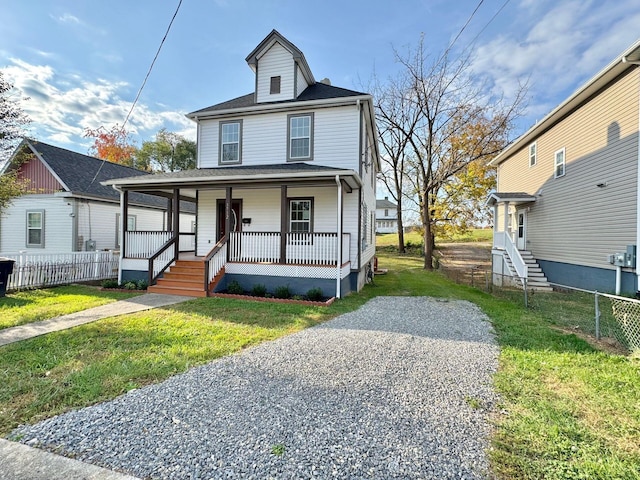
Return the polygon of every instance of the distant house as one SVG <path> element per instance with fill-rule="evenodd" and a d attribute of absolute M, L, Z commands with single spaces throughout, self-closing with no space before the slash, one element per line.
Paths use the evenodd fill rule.
<path fill-rule="evenodd" d="M 398 224 L 397 211 L 397 205 L 389 200 L 387 196 L 383 199 L 376 199 L 376 233 L 380 234 L 397 233 Z"/>
<path fill-rule="evenodd" d="M 225 289 L 230 282 L 237 282 L 245 291 L 262 284 L 270 291 L 287 285 L 292 293 L 302 295 L 312 288 L 321 289 L 324 295 L 339 296 L 362 288 L 371 270 L 375 251 L 375 182 L 380 163 L 372 97 L 368 94 L 333 86 L 328 80 L 316 81 L 302 52 L 274 29 L 245 57 L 254 77 L 255 91 L 190 113 L 188 117 L 197 123 L 198 146 L 197 169 L 108 181 L 123 193 L 123 209 L 127 209 L 127 198 L 137 192 L 193 198 L 197 203 L 196 258 L 179 258 L 172 243 L 157 242 L 158 248 L 148 248 L 137 232 L 126 232 L 121 264 L 121 277 L 125 279 L 150 278 L 152 291 L 202 296 Z M 171 242 L 176 236 L 167 228 Z"/>
<path fill-rule="evenodd" d="M 1 173 L 17 169 L 19 178 L 28 180 L 29 193 L 14 199 L 9 207 L 0 215 L 0 254 L 20 252 L 56 254 L 83 251 L 119 249 L 121 230 L 120 194 L 110 186 L 101 185 L 102 181 L 124 177 L 147 177 L 148 173 L 124 166 L 108 162 L 41 142 L 25 139 L 18 147 Z M 142 194 L 131 195 L 127 218 L 127 229 L 139 231 L 162 231 L 170 221 L 170 210 L 168 201 L 159 197 Z M 181 232 L 192 232 L 195 227 L 195 206 L 191 203 L 182 202 Z M 182 241 L 183 249 L 194 248 L 194 235 L 185 235 Z"/>
<path fill-rule="evenodd" d="M 531 276 L 532 271 L 554 283 L 593 290 L 606 291 L 637 292 L 640 267 L 636 249 L 640 241 L 639 135 L 640 97 L 640 41 L 638 41 L 510 145 L 491 163 L 497 167 L 497 192 L 491 195 L 489 201 L 494 207 L 493 269 L 496 274 Z"/>

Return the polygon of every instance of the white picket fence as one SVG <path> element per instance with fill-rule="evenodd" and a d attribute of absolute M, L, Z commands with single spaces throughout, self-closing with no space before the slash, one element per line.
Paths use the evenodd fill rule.
<path fill-rule="evenodd" d="M 53 286 L 88 281 L 116 278 L 118 273 L 119 255 L 111 251 L 98 251 L 96 252 L 78 252 L 59 254 L 33 254 L 25 252 L 15 253 L 0 253 L 0 257 L 10 258 L 14 260 L 13 273 L 8 277 L 7 291 Z"/>

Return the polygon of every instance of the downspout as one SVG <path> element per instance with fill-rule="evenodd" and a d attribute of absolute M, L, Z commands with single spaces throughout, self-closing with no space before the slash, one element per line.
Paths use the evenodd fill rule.
<path fill-rule="evenodd" d="M 637 133 L 638 137 L 637 150 L 637 167 L 636 190 L 637 197 L 636 216 L 636 251 L 640 246 L 640 128 Z M 636 255 L 636 263 L 635 267 L 636 271 L 636 296 L 640 296 L 640 255 Z M 626 57 L 622 58 L 623 63 L 633 63 L 640 66 L 640 62 L 629 62 Z M 639 126 L 640 124 L 640 96 L 639 94 L 638 103 L 638 114 Z M 636 68 L 637 76 L 640 77 L 640 70 Z M 637 80 L 640 84 L 640 78 Z"/>
<path fill-rule="evenodd" d="M 72 211 L 71 215 L 72 219 L 72 247 L 71 251 L 75 252 L 79 250 L 78 245 L 78 217 L 79 211 L 78 207 L 79 199 L 75 198 L 72 201 Z"/>
<path fill-rule="evenodd" d="M 337 186 L 337 241 L 336 239 L 337 244 L 336 287 L 336 298 L 341 298 L 341 276 L 342 254 L 342 185 L 338 174 L 335 178 Z"/>
<path fill-rule="evenodd" d="M 121 235 L 120 242 L 119 266 L 118 271 L 118 283 L 122 285 L 122 268 L 124 256 L 125 246 L 125 238 L 127 222 L 127 214 L 125 194 L 125 190 L 120 190 L 113 184 L 113 188 L 120 193 L 120 222 L 121 220 L 120 235 Z"/>

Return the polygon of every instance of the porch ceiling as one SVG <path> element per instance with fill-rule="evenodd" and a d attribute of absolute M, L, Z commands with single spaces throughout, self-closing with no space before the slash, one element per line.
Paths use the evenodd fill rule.
<path fill-rule="evenodd" d="M 500 203 L 504 203 L 508 202 L 515 205 L 534 202 L 536 201 L 536 196 L 522 192 L 494 192 L 488 197 L 487 204 L 491 206 Z"/>
<path fill-rule="evenodd" d="M 346 169 L 339 169 L 302 163 L 269 165 L 224 167 L 190 170 L 167 173 L 159 173 L 142 177 L 131 177 L 108 180 L 103 183 L 120 190 L 153 191 L 170 193 L 172 189 L 179 188 L 181 195 L 194 198 L 197 190 L 205 188 L 231 187 L 256 187 L 279 186 L 285 184 L 304 184 L 335 183 L 336 175 L 352 189 L 360 188 L 362 184 L 358 175 L 355 171 Z"/>

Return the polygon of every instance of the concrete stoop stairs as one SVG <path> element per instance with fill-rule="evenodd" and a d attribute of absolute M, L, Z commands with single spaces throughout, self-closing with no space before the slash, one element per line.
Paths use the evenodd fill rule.
<path fill-rule="evenodd" d="M 527 288 L 534 291 L 545 292 L 551 292 L 553 289 L 545 275 L 530 251 L 526 251 L 520 250 L 519 252 L 528 268 Z M 517 275 L 510 258 L 509 255 L 505 255 L 505 259 L 508 266 L 515 278 Z M 521 280 L 518 278 L 518 284 L 522 286 Z"/>
<path fill-rule="evenodd" d="M 177 260 L 158 280 L 156 285 L 149 286 L 147 292 L 197 297 L 207 297 L 207 292 L 204 287 L 205 275 L 205 265 L 203 261 L 199 260 Z"/>

